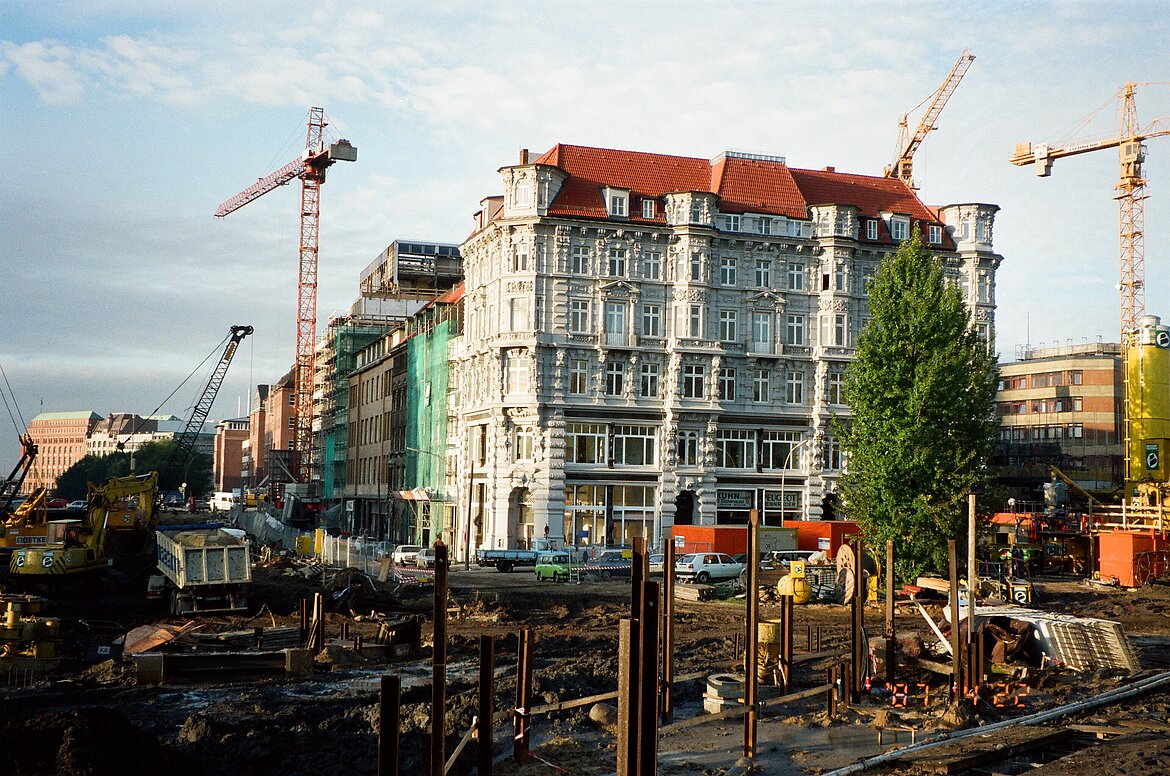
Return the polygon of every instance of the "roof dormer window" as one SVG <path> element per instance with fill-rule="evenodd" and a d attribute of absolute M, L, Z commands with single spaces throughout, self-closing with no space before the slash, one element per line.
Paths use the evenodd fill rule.
<path fill-rule="evenodd" d="M 642 199 L 642 217 L 645 219 L 654 219 L 656 216 L 656 204 L 654 199 Z"/>
<path fill-rule="evenodd" d="M 866 221 L 866 239 L 871 240 L 878 240 L 878 221 L 875 219 L 870 219 Z"/>
<path fill-rule="evenodd" d="M 905 217 L 900 217 L 896 216 L 891 218 L 890 225 L 891 235 L 892 239 L 899 242 L 906 241 L 909 237 L 909 219 Z"/>
<path fill-rule="evenodd" d="M 940 244 L 942 241 L 942 230 L 941 226 L 935 225 L 930 225 L 928 228 L 928 242 L 931 244 Z"/>
<path fill-rule="evenodd" d="M 609 217 L 628 218 L 629 210 L 629 190 L 606 187 L 604 191 L 605 200 Z"/>

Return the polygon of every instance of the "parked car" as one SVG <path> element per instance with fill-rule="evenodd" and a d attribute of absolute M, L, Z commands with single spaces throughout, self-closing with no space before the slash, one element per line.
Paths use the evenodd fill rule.
<path fill-rule="evenodd" d="M 416 553 L 414 565 L 418 568 L 435 568 L 436 561 L 435 550 L 431 547 L 423 547 Z"/>
<path fill-rule="evenodd" d="M 706 583 L 713 580 L 728 579 L 735 579 L 745 570 L 745 564 L 737 562 L 729 555 L 722 553 L 696 553 L 683 556 L 675 563 L 675 577 L 684 581 L 692 580 L 701 583 Z"/>
<path fill-rule="evenodd" d="M 67 508 L 69 502 L 65 499 L 61 498 L 54 498 L 47 501 L 46 506 L 48 508 Z"/>
<path fill-rule="evenodd" d="M 809 550 L 774 550 L 770 553 L 774 563 L 782 564 L 786 566 L 790 565 L 792 560 L 802 560 L 807 563 L 812 555 L 817 554 L 817 551 Z"/>
<path fill-rule="evenodd" d="M 568 552 L 540 552 L 535 569 L 535 576 L 538 581 L 548 579 L 558 582 L 568 580 L 570 571 L 570 558 Z"/>
<path fill-rule="evenodd" d="M 79 510 L 83 511 L 87 508 L 88 504 L 87 500 L 76 500 L 68 503 L 67 508 L 71 510 Z"/>
<path fill-rule="evenodd" d="M 394 550 L 392 558 L 394 564 L 400 566 L 405 565 L 412 566 L 416 565 L 418 554 L 424 548 L 419 545 L 401 545 Z"/>
<path fill-rule="evenodd" d="M 664 562 L 665 556 L 661 553 L 650 554 L 648 561 L 648 574 L 651 576 L 662 576 L 664 573 Z"/>

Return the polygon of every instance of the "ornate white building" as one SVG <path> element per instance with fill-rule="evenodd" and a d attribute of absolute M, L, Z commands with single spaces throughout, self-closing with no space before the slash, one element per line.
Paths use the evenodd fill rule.
<path fill-rule="evenodd" d="M 783 159 L 726 152 L 711 160 L 559 145 L 538 158 L 500 169 L 505 196 L 484 199 L 472 234 L 461 247 L 466 277 L 465 336 L 453 342 L 453 389 L 460 449 L 458 487 L 472 511 L 474 547 L 513 547 L 545 535 L 579 543 L 626 543 L 637 534 L 660 546 L 663 527 L 676 523 L 741 524 L 761 498 L 764 524 L 827 516 L 843 461 L 829 418 L 848 411 L 841 401 L 844 376 L 867 316 L 866 288 L 879 263 L 917 228 L 965 294 L 981 332 L 993 342 L 995 272 L 1001 259 L 991 250 L 995 205 L 967 204 L 930 209 L 899 179 L 789 168 Z"/>

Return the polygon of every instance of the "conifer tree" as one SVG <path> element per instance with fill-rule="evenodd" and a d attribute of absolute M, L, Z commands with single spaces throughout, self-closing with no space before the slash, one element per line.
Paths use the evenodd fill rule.
<path fill-rule="evenodd" d="M 994 404 L 998 371 L 995 356 L 977 334 L 959 291 L 945 281 L 941 261 L 924 251 L 918 229 L 878 271 L 870 287 L 869 310 L 872 317 L 859 336 L 856 360 L 851 366 L 845 385 L 845 396 L 852 418 L 834 422 L 849 460 L 843 482 L 844 507 L 847 517 L 857 520 L 867 541 L 881 544 L 894 539 L 898 577 L 909 581 L 921 573 L 942 571 L 947 565 L 947 540 L 964 536 L 967 492 L 983 481 L 997 431 Z"/>

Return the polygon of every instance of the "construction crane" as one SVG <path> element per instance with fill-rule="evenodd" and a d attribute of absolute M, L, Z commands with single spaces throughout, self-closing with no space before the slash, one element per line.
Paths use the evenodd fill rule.
<path fill-rule="evenodd" d="M 1020 143 L 1016 147 L 1010 161 L 1017 166 L 1035 164 L 1037 176 L 1048 177 L 1053 161 L 1060 158 L 1111 148 L 1119 148 L 1120 178 L 1116 186 L 1120 215 L 1120 320 L 1123 345 L 1128 344 L 1145 309 L 1144 268 L 1144 201 L 1146 197 L 1142 165 L 1145 159 L 1144 140 L 1170 134 L 1170 121 L 1160 118 L 1144 128 L 1139 127 L 1134 99 L 1137 83 L 1127 82 L 1118 93 L 1121 100 L 1121 126 L 1118 136 L 1063 147 L 1043 144 Z"/>
<path fill-rule="evenodd" d="M 1123 403 L 1122 422 L 1126 482 L 1131 481 L 1131 433 L 1133 421 L 1129 405 L 1130 388 L 1129 349 L 1134 344 L 1138 321 L 1145 314 L 1144 261 L 1144 202 L 1146 195 L 1142 166 L 1145 160 L 1145 140 L 1170 134 L 1170 120 L 1163 118 L 1155 120 L 1143 129 L 1138 123 L 1135 99 L 1136 83 L 1128 82 L 1117 92 L 1120 99 L 1120 133 L 1116 136 L 1062 147 L 1045 144 L 1018 143 L 1010 161 L 1017 166 L 1035 164 L 1036 174 L 1042 177 L 1050 176 L 1052 163 L 1057 159 L 1110 148 L 1119 148 L 1120 176 L 1116 188 L 1119 205 L 1120 301 L 1120 331 L 1122 346 L 1122 369 L 1126 399 Z"/>
<path fill-rule="evenodd" d="M 323 140 L 326 125 L 323 108 L 311 107 L 309 111 L 306 148 L 300 156 L 219 205 L 215 217 L 222 218 L 267 193 L 297 178 L 302 182 L 299 258 L 296 357 L 294 372 L 295 417 L 294 422 L 293 472 L 302 483 L 309 483 L 311 470 L 312 422 L 315 341 L 320 189 L 325 180 L 327 169 L 336 161 L 356 162 L 358 149 L 343 139 L 326 146 Z"/>
<path fill-rule="evenodd" d="M 254 330 L 251 325 L 232 325 L 224 350 L 207 383 L 203 388 L 183 431 L 178 438 L 165 467 L 160 474 L 160 483 L 164 487 L 169 486 L 169 478 L 185 465 L 193 450 L 197 438 L 209 414 L 231 362 L 240 343 L 247 336 L 252 334 Z"/>
<path fill-rule="evenodd" d="M 965 48 L 945 80 L 934 94 L 928 107 L 913 134 L 908 131 L 908 114 L 904 114 L 899 125 L 899 140 L 893 163 L 884 169 L 884 177 L 895 177 L 901 179 L 912 188 L 917 188 L 913 182 L 913 156 L 929 132 L 937 128 L 935 124 L 944 107 L 976 57 Z"/>

